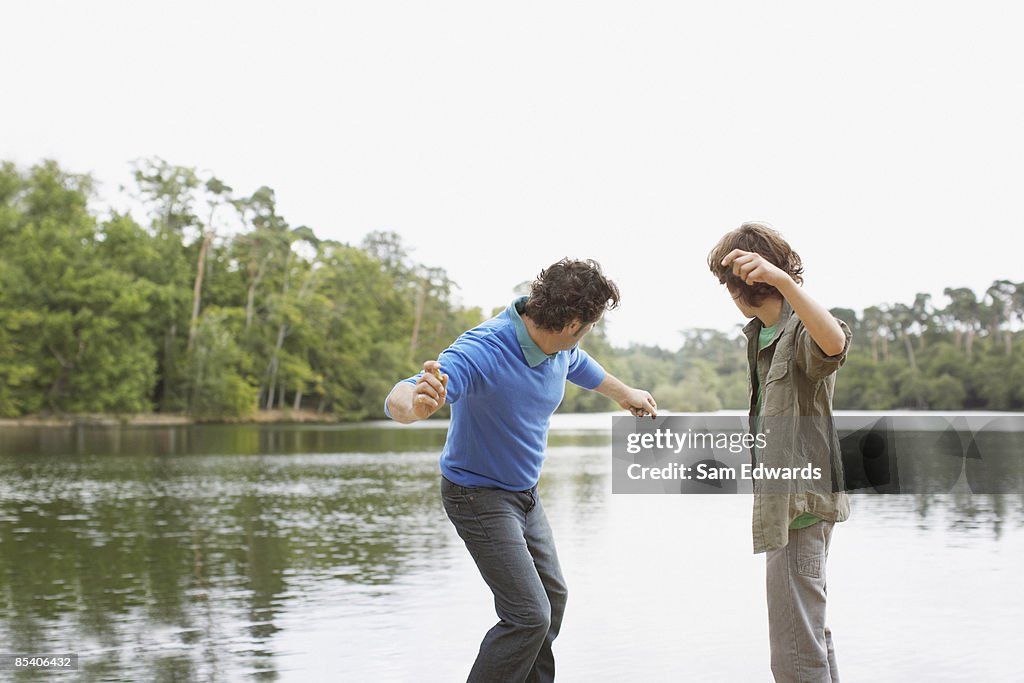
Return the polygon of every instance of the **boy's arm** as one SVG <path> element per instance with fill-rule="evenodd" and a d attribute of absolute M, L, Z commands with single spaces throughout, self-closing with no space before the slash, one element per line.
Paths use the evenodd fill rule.
<path fill-rule="evenodd" d="M 846 348 L 847 340 L 846 334 L 838 322 L 826 308 L 812 298 L 786 274 L 782 273 L 786 279 L 777 288 L 790 304 L 793 310 L 803 323 L 809 335 L 823 352 L 828 356 L 838 356 Z"/>
<path fill-rule="evenodd" d="M 789 303 L 804 325 L 811 338 L 827 356 L 838 356 L 846 348 L 847 336 L 843 329 L 829 311 L 809 296 L 787 273 L 756 253 L 735 249 L 723 259 L 722 264 L 726 266 L 732 264 L 734 273 L 748 284 L 761 282 L 774 286 Z"/>
<path fill-rule="evenodd" d="M 657 404 L 649 392 L 629 387 L 609 373 L 606 373 L 604 379 L 594 390 L 616 401 L 621 407 L 630 411 L 634 416 L 639 417 L 650 415 L 652 418 L 656 416 Z"/>

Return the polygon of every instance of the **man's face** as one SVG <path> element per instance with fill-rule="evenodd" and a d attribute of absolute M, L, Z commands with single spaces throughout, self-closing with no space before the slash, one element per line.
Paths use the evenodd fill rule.
<path fill-rule="evenodd" d="M 568 325 L 559 333 L 560 337 L 560 350 L 569 350 L 578 344 L 582 338 L 594 328 L 600 319 L 583 325 L 579 320 L 574 321 Z"/>

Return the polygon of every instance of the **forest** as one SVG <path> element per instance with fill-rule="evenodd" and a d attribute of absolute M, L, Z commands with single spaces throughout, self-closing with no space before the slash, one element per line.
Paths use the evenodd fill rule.
<path fill-rule="evenodd" d="M 266 186 L 242 195 L 211 173 L 150 158 L 133 163 L 134 186 L 121 189 L 146 218 L 97 205 L 94 179 L 47 161 L 25 169 L 7 161 L 0 168 L 0 417 L 88 414 L 184 414 L 199 420 L 246 419 L 268 410 L 284 416 L 300 413 L 347 421 L 382 417 L 383 400 L 396 380 L 409 375 L 461 333 L 495 312 L 459 306 L 453 283 L 442 268 L 416 263 L 396 232 L 371 232 L 357 245 L 320 238 L 311 227 L 291 224 L 278 211 L 274 190 Z M 850 354 L 838 377 L 835 403 L 837 409 L 1024 410 L 1024 282 L 996 278 L 984 293 L 950 285 L 939 302 L 922 292 L 912 302 L 879 304 L 862 310 L 832 308 L 855 332 Z M 746 405 L 745 343 L 738 326 L 731 332 L 691 328 L 676 351 L 650 346 L 614 347 L 598 327 L 582 343 L 607 369 L 633 385 L 650 389 L 663 409 L 679 411 L 742 409 Z M 607 411 L 617 408 L 607 398 L 569 385 L 560 411 Z"/>

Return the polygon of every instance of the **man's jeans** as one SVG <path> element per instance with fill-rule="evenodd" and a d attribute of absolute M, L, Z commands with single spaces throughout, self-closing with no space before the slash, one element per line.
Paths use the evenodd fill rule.
<path fill-rule="evenodd" d="M 825 571 L 829 545 L 834 523 L 822 521 L 805 528 L 789 530 L 789 541 L 785 547 L 767 552 L 767 595 L 771 657 L 771 668 L 777 683 L 835 683 L 840 681 L 830 629 L 825 625 L 827 588 Z"/>
<path fill-rule="evenodd" d="M 556 553 L 552 532 L 535 487 L 529 490 L 516 492 L 499 489 L 461 487 L 442 477 L 441 490 L 445 509 L 494 596 L 495 608 L 500 621 L 485 634 L 468 680 L 506 683 L 553 681 L 555 671 L 552 642 L 558 634 L 567 599 L 567 590 Z"/>

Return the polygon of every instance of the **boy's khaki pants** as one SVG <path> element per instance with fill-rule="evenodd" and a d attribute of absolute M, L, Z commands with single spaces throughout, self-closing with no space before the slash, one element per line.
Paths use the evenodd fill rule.
<path fill-rule="evenodd" d="M 834 522 L 820 521 L 806 528 L 789 530 L 789 541 L 785 547 L 766 553 L 767 597 L 772 671 L 777 683 L 835 683 L 840 681 L 830 629 L 826 625 L 826 563 Z"/>

